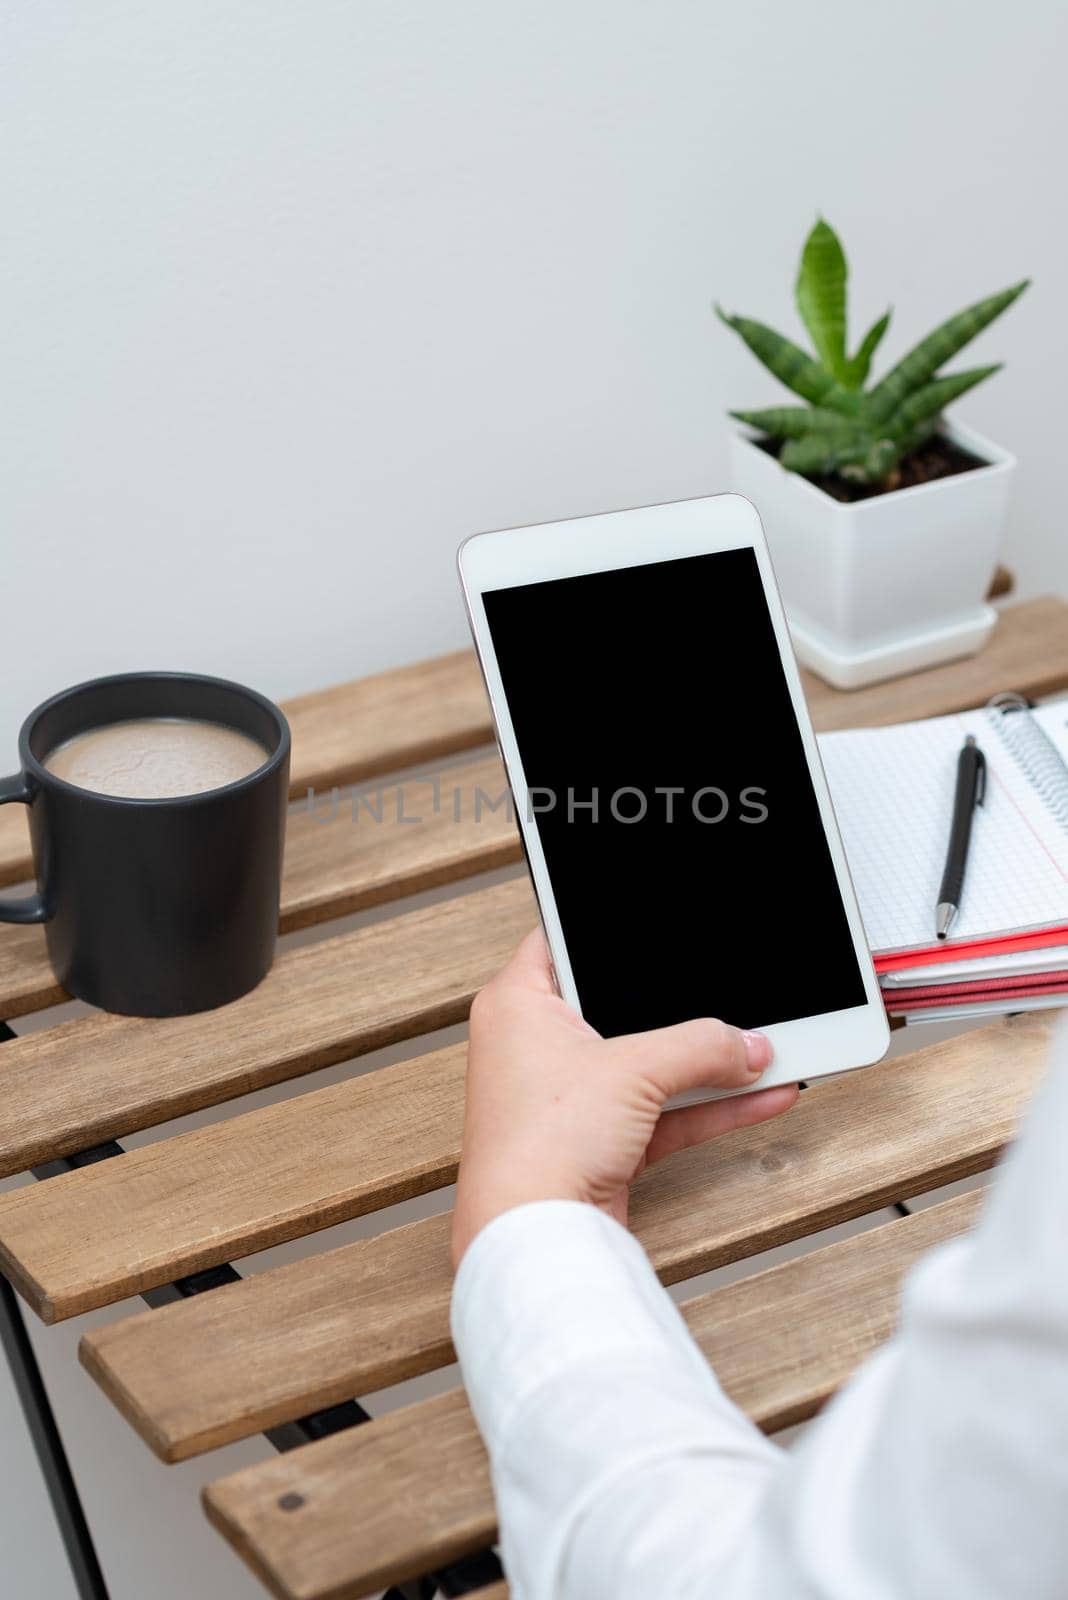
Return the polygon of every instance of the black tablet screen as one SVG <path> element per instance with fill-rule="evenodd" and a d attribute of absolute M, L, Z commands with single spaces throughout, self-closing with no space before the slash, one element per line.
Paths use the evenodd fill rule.
<path fill-rule="evenodd" d="M 863 1005 L 865 993 L 754 553 L 741 549 L 489 591 L 482 596 L 529 790 L 515 799 L 533 818 L 545 855 L 583 1014 L 603 1035 L 615 1035 L 709 1014 L 748 1028 Z"/>

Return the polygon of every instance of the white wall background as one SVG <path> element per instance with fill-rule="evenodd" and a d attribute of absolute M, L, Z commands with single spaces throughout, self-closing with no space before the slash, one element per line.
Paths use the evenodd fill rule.
<path fill-rule="evenodd" d="M 1058 163 L 1064 147 L 1064 9 L 1051 3 L 907 0 L 888 10 L 848 3 L 691 0 L 452 0 L 185 0 L 179 5 L 14 0 L 6 9 L 3 75 L 3 568 L 5 599 L 0 748 L 8 750 L 21 715 L 44 694 L 92 673 L 150 665 L 223 671 L 282 695 L 459 644 L 465 635 L 451 563 L 456 542 L 474 529 L 709 491 L 726 483 L 723 406 L 771 399 L 776 387 L 710 316 L 711 299 L 793 326 L 790 286 L 800 240 L 818 208 L 841 228 L 854 263 L 857 321 L 895 303 L 891 352 L 962 303 L 1032 272 L 1035 290 L 984 338 L 981 358 L 1005 357 L 1009 369 L 964 404 L 966 414 L 1020 452 L 1024 463 L 1009 552 L 1027 587 L 1068 583 L 1060 520 L 1068 236 Z"/>
<path fill-rule="evenodd" d="M 9 0 L 2 23 L 2 490 L 3 662 L 0 699 L 0 770 L 11 768 L 20 717 L 46 693 L 92 673 L 145 666 L 186 667 L 239 676 L 281 696 L 461 644 L 465 632 L 453 574 L 453 547 L 470 530 L 705 492 L 726 485 L 723 406 L 769 401 L 775 387 L 710 316 L 711 298 L 793 328 L 790 287 L 800 240 L 818 209 L 842 230 L 854 265 L 856 323 L 895 303 L 889 355 L 959 305 L 1032 272 L 1036 288 L 982 340 L 981 359 L 1006 358 L 1008 370 L 965 402 L 964 414 L 1022 457 L 1008 553 L 1025 591 L 1068 587 L 1068 552 L 1061 531 L 1068 227 L 1063 199 L 1065 11 L 1050 0 L 901 0 L 892 8 L 817 1 L 615 0 L 185 0 L 181 2 Z M 185 1476 L 185 1528 L 175 1534 L 175 1480 L 118 1445 L 86 1383 L 70 1375 L 62 1393 L 85 1458 L 100 1438 L 111 1504 L 136 1508 L 136 1550 L 113 1575 L 116 1596 L 244 1596 L 251 1586 L 204 1532 Z M 0 1548 L 27 1556 L 18 1596 L 66 1599 L 38 1563 L 20 1504 L 4 1496 Z M 8 1470 L 23 1448 L 9 1407 L 0 1414 Z M 168 1553 L 157 1574 L 137 1562 L 154 1548 Z M 112 1526 L 101 1535 L 109 1551 L 129 1548 Z"/>

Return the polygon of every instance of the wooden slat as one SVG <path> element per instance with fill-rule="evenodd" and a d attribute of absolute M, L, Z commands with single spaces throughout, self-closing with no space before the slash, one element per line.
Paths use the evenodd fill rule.
<path fill-rule="evenodd" d="M 234 1474 L 207 1487 L 206 1513 L 275 1594 L 290 1600 L 352 1600 L 480 1549 L 497 1536 L 488 1462 L 463 1392 L 455 1391 Z M 981 1196 L 970 1194 L 888 1224 L 692 1300 L 681 1309 L 693 1333 L 732 1398 L 767 1432 L 811 1416 L 893 1329 L 902 1277 L 926 1249 L 969 1228 Z M 788 1336 L 784 1336 L 783 1315 L 788 1306 Z"/>
<path fill-rule="evenodd" d="M 48 962 L 43 928 L 37 925 L 0 925 L 0 1018 L 14 1019 L 62 1002 L 69 997 L 56 979 Z"/>
<path fill-rule="evenodd" d="M 474 800 L 479 790 L 493 802 L 504 793 L 504 774 L 495 755 L 474 764 L 448 768 L 438 775 L 436 792 L 430 779 L 403 783 L 403 816 L 423 819 L 419 823 L 398 822 L 395 789 L 386 790 L 382 823 L 373 822 L 365 806 L 355 824 L 343 802 L 332 822 L 299 811 L 289 821 L 280 928 L 285 932 L 520 859 L 519 839 L 507 813 Z M 974 659 L 846 695 L 808 677 L 805 683 L 817 728 L 880 723 L 948 711 L 978 703 L 1006 684 L 1035 695 L 1068 685 L 1068 607 L 1058 600 L 1043 600 L 1008 609 L 990 647 Z M 341 781 L 336 774 L 360 773 L 433 748 L 424 728 L 429 712 L 416 710 L 404 724 L 407 746 L 386 740 L 381 709 L 371 717 L 353 756 L 346 756 L 339 729 L 348 737 L 355 713 L 340 706 L 331 744 L 323 727 L 334 696 L 354 696 L 361 685 L 310 697 L 317 709 L 304 744 L 320 763 L 319 784 Z M 41 927 L 0 927 L 0 1017 L 16 1018 L 65 998 L 50 970 Z M 444 727 L 469 741 L 480 729 L 470 704 L 464 701 L 464 677 L 454 666 L 447 672 Z M 365 681 L 368 696 L 394 710 L 401 698 L 395 679 L 402 676 L 410 699 L 433 694 L 415 668 Z M 0 866 L 2 870 L 3 829 L 10 812 L 0 811 Z M 371 737 L 382 737 L 384 754 L 376 757 Z M 318 817 L 332 816 L 329 800 L 320 802 Z M 301 770 L 314 770 L 310 754 Z"/>
<path fill-rule="evenodd" d="M 462 650 L 282 702 L 292 730 L 291 796 L 303 798 L 309 787 L 322 790 L 436 759 L 488 742 L 493 736 L 488 704 L 477 663 L 471 651 Z M 22 881 L 33 874 L 24 809 L 17 805 L 0 809 L 0 884 Z"/>
<path fill-rule="evenodd" d="M 335 807 L 324 801 L 313 811 L 294 812 L 289 822 L 282 892 L 281 931 L 286 932 L 521 860 L 522 853 L 503 767 L 495 753 L 472 762 L 440 769 L 433 777 L 407 778 L 358 794 L 354 821 L 352 800 L 338 799 Z"/>
<path fill-rule="evenodd" d="M 1012 1132 L 1042 1067 L 1050 1025 L 1048 1014 L 1030 1013 L 809 1089 L 787 1117 L 680 1154 L 643 1175 L 633 1190 L 631 1221 L 665 1281 L 679 1280 L 989 1167 Z M 439 1216 L 261 1274 L 203 1296 L 94 1330 L 83 1339 L 82 1359 L 126 1416 L 165 1460 L 177 1460 L 450 1361 L 448 1216 Z M 86 1278 L 123 1277 L 116 1250 L 93 1241 Z M 111 1258 L 101 1274 L 101 1250 Z"/>
<path fill-rule="evenodd" d="M 441 769 L 434 778 L 405 778 L 361 794 L 354 819 L 353 799 L 325 796 L 313 810 L 295 810 L 289 818 L 282 887 L 280 929 L 284 933 L 521 860 L 520 840 L 506 803 L 507 784 L 496 754 L 478 760 Z M 48 963 L 43 927 L 0 927 L 0 1017 L 13 1019 L 65 999 Z"/>
<path fill-rule="evenodd" d="M 996 569 L 986 596 L 988 601 L 1006 597 L 1015 589 L 1015 577 L 1012 571 L 1000 564 Z"/>
<path fill-rule="evenodd" d="M 536 918 L 532 893 L 525 877 L 456 898 L 313 945 L 285 952 L 256 990 L 228 1006 L 197 1015 L 164 1019 L 126 1018 L 99 1013 L 7 1042 L 0 1057 L 0 1176 L 26 1168 L 413 1035 L 463 1020 L 476 991 L 491 977 Z"/>
<path fill-rule="evenodd" d="M 0 884 L 16 883 L 32 877 L 32 861 L 26 812 L 22 805 L 13 803 L 0 808 Z M 13 759 L 4 766 L 5 771 L 15 763 Z"/>
<path fill-rule="evenodd" d="M 283 702 L 292 729 L 291 796 L 300 797 L 311 787 L 321 790 L 445 757 L 490 741 L 494 736 L 487 698 L 477 662 L 471 650 L 461 650 Z"/>
<path fill-rule="evenodd" d="M 0 1266 L 46 1322 L 57 1321 L 230 1259 L 234 1259 L 452 1182 L 459 1157 L 466 1048 L 462 1044 L 366 1074 L 129 1152 L 123 1156 L 0 1195 Z M 130 1249 L 130 1218 L 136 1218 L 136 1250 Z"/>

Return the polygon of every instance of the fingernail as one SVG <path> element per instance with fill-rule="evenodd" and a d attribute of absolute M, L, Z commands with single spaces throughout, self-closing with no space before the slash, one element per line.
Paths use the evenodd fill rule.
<path fill-rule="evenodd" d="M 758 1075 L 766 1069 L 772 1058 L 772 1044 L 765 1034 L 755 1031 L 744 1031 L 742 1035 L 745 1047 L 747 1070 L 754 1076 Z"/>

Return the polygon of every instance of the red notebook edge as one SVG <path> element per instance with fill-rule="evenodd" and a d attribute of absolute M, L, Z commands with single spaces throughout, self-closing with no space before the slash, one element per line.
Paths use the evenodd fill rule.
<path fill-rule="evenodd" d="M 934 965 L 962 959 L 975 958 L 1048 947 L 1068 943 L 1068 924 L 1043 929 L 998 935 L 986 938 L 953 942 L 949 941 L 907 950 L 873 955 L 875 970 L 879 974 L 919 965 Z"/>
<path fill-rule="evenodd" d="M 951 991 L 943 995 L 932 995 L 899 1003 L 895 994 L 887 1010 L 907 1015 L 914 1012 L 945 1007 L 972 1005 L 991 1002 L 1002 1002 L 1006 1012 L 1013 1011 L 1014 1003 L 1048 996 L 1065 995 L 1068 999 L 1068 980 L 1062 978 L 1059 983 L 1046 985 L 1037 984 L 1025 989 L 1008 990 L 1000 986 L 960 993 L 951 990 L 951 986 L 944 986 Z"/>

